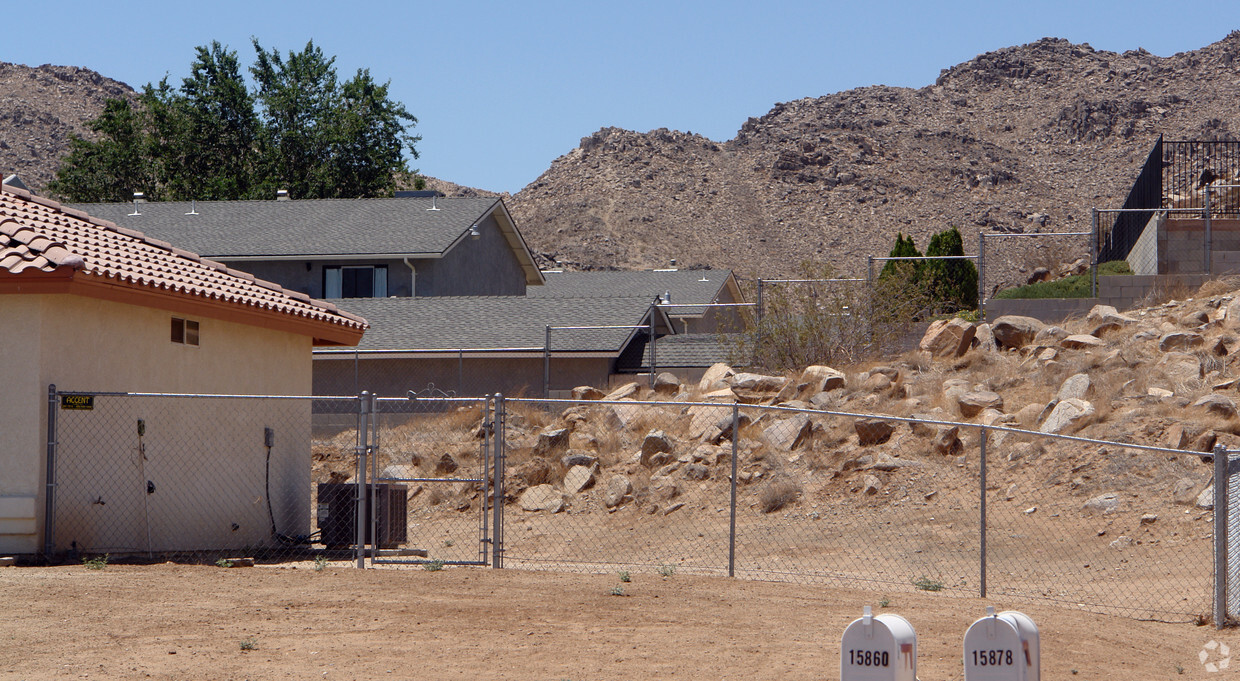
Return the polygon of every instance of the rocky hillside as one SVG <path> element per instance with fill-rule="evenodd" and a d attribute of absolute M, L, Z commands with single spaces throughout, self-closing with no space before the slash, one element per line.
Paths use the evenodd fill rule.
<path fill-rule="evenodd" d="M 935 83 L 919 89 L 876 86 L 778 104 L 763 116 L 745 121 L 734 138 L 723 142 L 665 129 L 642 133 L 607 127 L 589 136 L 509 201 L 528 241 L 548 265 L 556 260 L 571 268 L 644 268 L 678 264 L 734 268 L 747 277 L 789 275 L 805 260 L 828 263 L 841 275 L 861 274 L 867 256 L 887 254 L 897 232 L 912 234 L 923 250 L 930 234 L 956 224 L 964 234 L 967 251 L 976 251 L 977 232 L 1087 231 L 1089 208 L 1118 206 L 1158 134 L 1175 139 L 1231 138 L 1240 124 L 1240 31 L 1198 50 L 1161 58 L 1139 49 L 1119 54 L 1051 38 L 988 53 L 943 71 Z M 100 111 L 104 97 L 132 96 L 129 87 L 82 68 L 0 64 L 0 173 L 17 170 L 36 192 L 46 185 L 67 145 L 67 136 Z M 1068 263 L 1089 252 L 1084 239 L 1054 243 L 1005 240 L 987 262 L 1008 265 L 1002 283 L 1024 283 L 1022 269 Z M 485 191 L 434 180 L 429 185 L 452 195 L 492 195 Z"/>
<path fill-rule="evenodd" d="M 976 252 L 976 232 L 1088 231 L 1090 207 L 1119 207 L 1158 134 L 1174 139 L 1230 138 L 1240 121 L 1240 31 L 1202 49 L 1162 58 L 1141 50 L 1117 54 L 1050 38 L 989 53 L 944 71 L 935 83 L 917 90 L 876 86 L 778 104 L 761 118 L 752 118 L 726 143 L 665 129 L 642 133 L 610 128 L 595 132 L 514 197 L 511 205 L 529 241 L 550 258 L 578 268 L 665 266 L 668 261 L 733 268 L 754 276 L 787 275 L 806 258 L 830 263 L 842 274 L 859 274 L 869 255 L 886 255 L 898 231 L 913 235 L 923 250 L 930 234 L 956 224 L 965 235 L 966 250 Z M 1034 256 L 1038 261 L 1073 260 L 1066 255 Z M 1083 241 L 1058 246 L 1088 252 Z"/>
<path fill-rule="evenodd" d="M 0 174 L 16 173 L 35 191 L 41 191 L 54 176 L 61 157 L 68 151 L 70 134 L 88 135 L 85 124 L 102 113 L 106 98 L 132 98 L 135 93 L 128 85 L 105 77 L 91 70 L 77 67 L 45 65 L 36 68 L 0 62 Z"/>

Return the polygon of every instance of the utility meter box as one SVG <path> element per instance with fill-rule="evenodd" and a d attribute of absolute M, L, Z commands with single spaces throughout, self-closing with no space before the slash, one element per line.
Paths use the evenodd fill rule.
<path fill-rule="evenodd" d="M 973 623 L 966 632 L 964 638 L 964 681 L 1040 681 L 1040 650 L 1038 629 L 1032 619 L 1020 612 L 1007 611 L 996 614 L 993 607 L 987 607 L 987 615 Z"/>
<path fill-rule="evenodd" d="M 893 614 L 872 615 L 871 606 L 865 606 L 862 617 L 852 622 L 846 629 L 842 637 L 841 650 L 840 677 L 842 681 L 916 681 L 916 659 L 917 651 L 916 634 L 911 624 L 901 616 Z"/>

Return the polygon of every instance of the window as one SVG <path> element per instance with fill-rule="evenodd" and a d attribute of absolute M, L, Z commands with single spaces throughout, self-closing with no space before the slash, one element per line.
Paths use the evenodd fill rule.
<path fill-rule="evenodd" d="M 174 343 L 197 346 L 199 345 L 199 322 L 174 317 L 171 321 L 171 341 Z"/>
<path fill-rule="evenodd" d="M 324 298 L 360 298 L 387 297 L 387 266 L 332 266 L 324 268 Z"/>

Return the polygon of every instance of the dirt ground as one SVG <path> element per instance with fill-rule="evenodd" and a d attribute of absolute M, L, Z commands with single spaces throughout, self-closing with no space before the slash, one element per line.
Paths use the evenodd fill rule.
<path fill-rule="evenodd" d="M 627 584 L 616 574 L 579 574 L 474 568 L 357 570 L 338 566 L 316 571 L 312 565 L 242 568 L 164 564 L 151 566 L 110 565 L 99 571 L 80 566 L 0 569 L 0 679 L 376 679 L 726 679 L 838 679 L 840 636 L 866 603 L 907 617 L 918 632 L 920 679 L 961 679 L 961 639 L 969 623 L 984 614 L 985 601 L 941 593 L 892 593 L 635 571 Z M 1240 632 L 1192 625 L 1136 621 L 1040 604 L 991 602 L 998 607 L 1019 609 L 1034 618 L 1042 632 L 1042 679 L 1182 679 L 1226 677 L 1208 672 L 1198 656 L 1212 640 L 1226 645 L 1240 657 Z M 1206 662 L 1221 663 L 1220 646 L 1214 645 Z"/>

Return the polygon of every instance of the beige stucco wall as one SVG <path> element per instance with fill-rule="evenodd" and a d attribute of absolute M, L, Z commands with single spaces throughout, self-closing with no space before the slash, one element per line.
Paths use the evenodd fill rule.
<path fill-rule="evenodd" d="M 133 507 L 143 505 L 144 520 L 155 503 L 170 541 L 180 548 L 225 537 L 241 546 L 270 535 L 262 489 L 266 450 L 261 446 L 263 425 L 277 428 L 277 445 L 272 454 L 272 498 L 281 532 L 297 535 L 308 530 L 310 406 L 306 401 L 250 403 L 240 409 L 236 401 L 184 400 L 159 406 L 101 397 L 94 412 L 57 412 L 62 417 L 58 473 L 56 545 L 63 549 L 71 539 L 91 549 L 98 527 L 120 535 L 134 526 Z M 70 295 L 0 295 L 0 353 L 5 357 L 6 379 L 0 403 L 0 553 L 26 553 L 41 550 L 46 437 L 47 385 L 54 382 L 61 390 L 307 395 L 311 392 L 311 338 L 193 315 L 176 315 L 201 322 L 199 347 L 170 342 L 171 312 Z M 122 466 L 136 467 L 136 419 L 147 419 L 147 478 L 160 477 L 156 494 L 146 497 L 140 472 L 121 475 Z M 245 515 L 235 510 L 216 512 L 202 506 L 206 499 L 244 498 L 262 512 Z M 261 503 L 254 503 L 253 489 L 235 481 L 257 481 Z M 145 521 L 138 549 L 147 547 Z M 197 511 L 184 501 L 198 498 Z M 240 530 L 230 529 L 241 516 Z"/>

